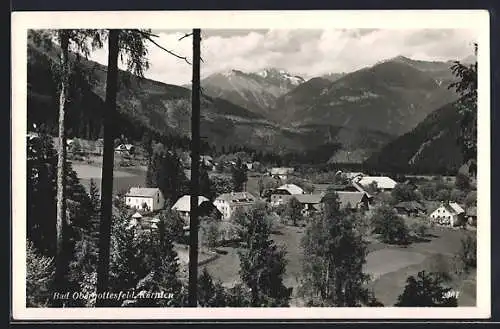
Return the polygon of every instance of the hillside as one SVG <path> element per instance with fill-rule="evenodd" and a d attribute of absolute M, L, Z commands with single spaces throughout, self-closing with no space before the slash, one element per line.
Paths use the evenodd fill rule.
<path fill-rule="evenodd" d="M 278 98 L 275 102 L 275 106 L 277 110 L 268 112 L 272 118 L 287 122 L 293 118 L 294 114 L 306 108 L 318 98 L 321 94 L 321 92 L 327 90 L 331 84 L 330 80 L 320 77 L 313 78 L 295 88 Z"/>
<path fill-rule="evenodd" d="M 266 119 L 261 115 L 217 97 L 203 96 L 201 114 L 201 135 L 207 138 L 203 140 L 218 147 L 233 145 L 244 145 L 255 149 L 282 153 L 292 151 L 301 152 L 323 147 L 326 143 L 340 143 L 343 148 L 356 149 L 366 149 L 363 140 L 373 140 L 373 134 L 365 133 L 367 137 L 353 138 L 352 133 L 346 134 L 344 128 L 325 125 L 321 128 L 309 126 L 299 127 L 287 127 Z M 119 91 L 117 98 L 118 109 L 115 119 L 115 127 L 117 136 L 123 135 L 133 140 L 141 140 L 145 132 L 149 131 L 161 136 L 190 138 L 190 90 L 181 86 L 170 85 L 147 79 L 141 79 L 125 72 L 120 72 Z M 81 59 L 78 71 L 89 78 L 79 78 L 78 88 L 74 87 L 73 98 L 67 110 L 68 137 L 77 137 L 94 140 L 102 136 L 102 115 L 104 107 L 106 67 L 97 63 Z M 48 49 L 35 45 L 30 38 L 28 46 L 28 124 L 45 125 L 54 135 L 57 130 L 57 87 L 52 76 L 51 67 L 57 59 L 57 48 Z M 375 144 L 376 150 L 394 137 L 383 134 Z M 369 146 L 368 155 L 374 151 Z M 358 157 L 357 162 L 365 159 Z"/>
<path fill-rule="evenodd" d="M 125 72 L 120 72 L 119 91 L 117 98 L 118 112 L 115 119 L 116 123 L 117 135 L 122 134 L 139 141 L 146 130 L 161 135 L 176 135 L 190 137 L 190 90 L 179 86 L 165 84 L 147 79 L 142 79 Z M 237 145 L 255 141 L 254 145 L 265 144 L 266 135 L 276 136 L 276 126 L 270 123 L 261 116 L 222 99 L 205 96 L 202 98 L 201 121 L 201 133 L 208 138 L 208 142 L 222 145 L 226 144 Z M 80 71 L 87 72 L 89 79 L 80 79 L 75 96 L 68 106 L 67 115 L 68 137 L 79 137 L 89 139 L 95 139 L 102 136 L 102 117 L 105 93 L 106 67 L 94 62 L 81 59 Z M 57 58 L 57 48 L 48 49 L 36 45 L 29 38 L 28 47 L 28 124 L 44 124 L 52 133 L 56 133 L 58 111 L 57 110 L 57 87 L 52 76 L 51 68 Z M 250 138 L 254 131 L 259 133 L 256 137 Z"/>
<path fill-rule="evenodd" d="M 304 79 L 301 77 L 293 75 L 283 70 L 270 68 L 254 73 L 247 73 L 237 70 L 231 70 L 224 72 L 213 74 L 202 80 L 201 84 L 204 91 L 208 96 L 223 98 L 233 103 L 248 109 L 253 112 L 266 116 L 271 108 L 274 108 L 277 98 L 303 83 Z"/>
<path fill-rule="evenodd" d="M 430 69 L 424 70 L 424 63 L 410 64 L 400 58 L 396 58 L 345 75 L 332 83 L 327 87 L 322 83 L 317 83 L 307 90 L 307 94 L 290 92 L 274 111 L 276 116 L 286 118 L 285 122 L 293 125 L 310 124 L 327 124 L 347 127 L 353 129 L 366 129 L 385 132 L 394 135 L 401 135 L 411 130 L 431 112 L 456 98 L 454 92 L 448 89 L 444 81 L 450 77 L 451 71 L 445 75 L 443 69 L 446 64 L 439 64 L 439 70 L 435 70 L 430 73 Z M 438 80 L 437 76 L 442 76 L 442 80 Z"/>
<path fill-rule="evenodd" d="M 426 172 L 439 171 L 445 169 L 456 171 L 462 163 L 462 157 L 460 148 L 457 142 L 460 130 L 460 123 L 461 117 L 458 111 L 451 102 L 430 114 L 410 132 L 405 134 L 388 144 L 379 152 L 367 159 L 366 164 L 373 167 L 390 169 L 391 168 L 408 170 L 409 169 Z"/>

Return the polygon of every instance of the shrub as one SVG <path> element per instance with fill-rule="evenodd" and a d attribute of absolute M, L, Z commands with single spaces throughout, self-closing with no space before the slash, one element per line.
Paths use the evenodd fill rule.
<path fill-rule="evenodd" d="M 395 244 L 407 244 L 409 241 L 409 231 L 404 221 L 401 217 L 397 215 L 393 209 L 387 206 L 383 206 L 378 208 L 372 218 L 373 233 L 379 234 L 381 239 L 384 243 Z"/>

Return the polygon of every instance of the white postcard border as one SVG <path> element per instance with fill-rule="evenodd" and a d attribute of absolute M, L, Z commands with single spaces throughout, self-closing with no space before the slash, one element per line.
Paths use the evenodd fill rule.
<path fill-rule="evenodd" d="M 14 320 L 111 320 L 146 319 L 169 320 L 248 319 L 256 318 L 263 319 L 477 319 L 490 317 L 491 308 L 490 229 L 490 64 L 489 47 L 490 43 L 489 14 L 486 10 L 422 10 L 390 11 L 352 11 L 204 11 L 104 12 L 12 12 L 12 195 L 12 316 Z M 369 308 L 167 308 L 69 308 L 65 309 L 43 308 L 26 308 L 26 244 L 26 148 L 27 72 L 27 30 L 42 28 L 127 28 L 190 29 L 194 27 L 205 28 L 245 29 L 266 28 L 388 28 L 402 29 L 423 28 L 464 28 L 477 30 L 478 34 L 478 195 L 478 219 L 477 306 L 452 308 L 399 308 L 391 307 Z"/>

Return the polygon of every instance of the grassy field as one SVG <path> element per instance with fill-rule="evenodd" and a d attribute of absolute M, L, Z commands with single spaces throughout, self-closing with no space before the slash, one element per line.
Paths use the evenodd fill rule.
<path fill-rule="evenodd" d="M 376 297 L 386 306 L 392 306 L 397 301 L 397 297 L 402 293 L 408 276 L 415 275 L 422 270 L 430 271 L 435 270 L 440 262 L 445 262 L 447 267 L 452 271 L 453 256 L 460 247 L 460 241 L 464 235 L 464 231 L 442 228 L 435 228 L 430 231 L 429 241 L 415 243 L 407 247 L 402 247 L 386 245 L 376 241 L 370 242 L 364 271 L 372 276 L 372 280 L 369 286 L 375 293 Z M 298 287 L 302 270 L 302 250 L 300 241 L 304 233 L 304 228 L 282 226 L 277 229 L 277 233 L 272 235 L 272 239 L 279 245 L 283 245 L 287 251 L 286 257 L 288 262 L 285 278 L 285 286 Z M 216 278 L 221 280 L 225 286 L 231 286 L 239 280 L 239 264 L 238 249 L 233 247 L 221 247 L 220 249 L 227 253 L 210 263 L 205 265 L 209 272 Z M 471 274 L 464 280 L 454 279 L 449 285 L 460 292 L 459 301 L 459 306 L 474 306 L 476 298 L 475 285 L 475 274 Z"/>

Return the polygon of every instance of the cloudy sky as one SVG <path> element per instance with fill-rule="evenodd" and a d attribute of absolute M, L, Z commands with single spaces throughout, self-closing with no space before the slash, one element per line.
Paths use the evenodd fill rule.
<path fill-rule="evenodd" d="M 249 72 L 257 71 L 267 67 L 272 67 L 284 69 L 291 73 L 300 75 L 307 79 L 331 72 L 350 72 L 375 63 L 382 60 L 401 55 L 415 59 L 430 60 L 439 60 L 462 59 L 472 54 L 472 44 L 477 38 L 475 31 L 454 29 L 410 30 L 400 29 L 396 30 L 382 29 L 332 29 L 326 30 L 296 29 L 294 30 L 202 30 L 202 42 L 201 49 L 203 62 L 201 66 L 202 78 L 217 72 L 233 69 Z M 166 83 L 181 85 L 191 82 L 191 65 L 164 52 L 153 44 L 149 44 L 148 56 L 151 68 L 145 73 L 146 77 Z M 179 39 L 188 31 L 175 30 L 155 30 L 157 43 L 190 60 L 192 56 L 192 38 Z M 107 48 L 94 52 L 91 58 L 106 65 L 107 55 Z"/>

